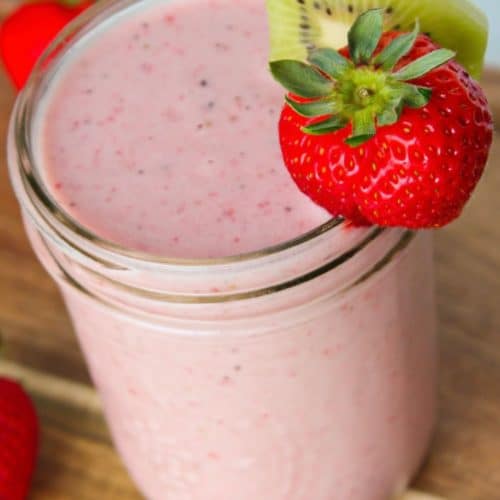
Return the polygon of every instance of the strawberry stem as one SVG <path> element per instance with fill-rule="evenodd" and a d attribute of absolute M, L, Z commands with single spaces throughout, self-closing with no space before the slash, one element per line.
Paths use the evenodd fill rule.
<path fill-rule="evenodd" d="M 303 128 L 304 132 L 311 134 L 324 134 L 334 132 L 352 123 L 353 133 L 345 142 L 353 147 L 359 146 L 376 134 L 376 126 L 387 126 L 397 122 L 405 106 L 416 108 L 424 107 L 431 98 L 432 90 L 409 82 L 420 77 L 451 60 L 456 54 L 448 49 L 438 49 L 414 61 L 397 71 L 393 71 L 399 61 L 411 51 L 418 37 L 419 22 L 412 32 L 396 37 L 381 53 L 373 57 L 383 33 L 383 9 L 372 9 L 359 16 L 348 34 L 351 61 L 332 48 L 318 48 L 310 52 L 307 62 L 288 60 L 274 61 L 270 63 L 271 74 L 292 94 L 287 97 L 287 104 L 300 115 L 311 118 L 319 118 L 314 123 Z M 295 96 L 307 98 L 308 102 L 299 102 Z"/>

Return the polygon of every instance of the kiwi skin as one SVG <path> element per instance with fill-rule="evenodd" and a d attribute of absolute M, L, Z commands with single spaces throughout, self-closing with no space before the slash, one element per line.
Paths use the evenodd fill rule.
<path fill-rule="evenodd" d="M 413 28 L 415 21 L 419 20 L 422 32 L 426 33 L 441 46 L 453 50 L 457 53 L 457 61 L 462 64 L 473 77 L 479 78 L 482 71 L 488 39 L 488 21 L 484 13 L 469 0 L 283 0 L 266 0 L 270 27 L 270 60 L 287 59 L 306 60 L 308 51 L 316 47 L 325 47 L 340 48 L 347 45 L 347 33 L 357 17 L 363 12 L 372 8 L 385 8 L 385 30 L 409 31 Z"/>

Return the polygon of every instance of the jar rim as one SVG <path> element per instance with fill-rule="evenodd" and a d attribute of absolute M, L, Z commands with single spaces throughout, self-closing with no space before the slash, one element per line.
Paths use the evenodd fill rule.
<path fill-rule="evenodd" d="M 72 40 L 80 31 L 86 28 L 93 29 L 110 17 L 124 11 L 128 8 L 144 0 L 114 0 L 102 4 L 98 3 L 85 11 L 62 30 L 41 56 L 32 72 L 28 81 L 19 96 L 13 117 L 13 133 L 15 144 L 19 157 L 20 172 L 24 183 L 29 185 L 33 194 L 44 210 L 56 218 L 63 228 L 99 249 L 138 263 L 143 263 L 182 267 L 210 267 L 252 261 L 271 256 L 302 246 L 326 233 L 340 230 L 348 224 L 343 218 L 333 218 L 311 230 L 292 239 L 254 251 L 215 258 L 181 258 L 164 256 L 131 249 L 100 236 L 86 227 L 64 210 L 51 194 L 42 179 L 31 144 L 34 108 L 39 92 L 44 88 L 46 72 L 46 67 L 62 60 L 64 55 L 59 54 L 60 49 L 68 50 L 78 39 Z"/>

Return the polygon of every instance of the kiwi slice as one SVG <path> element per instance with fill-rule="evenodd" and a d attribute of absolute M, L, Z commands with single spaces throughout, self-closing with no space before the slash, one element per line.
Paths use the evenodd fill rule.
<path fill-rule="evenodd" d="M 289 59 L 306 60 L 308 51 L 317 47 L 341 48 L 347 44 L 347 33 L 358 16 L 370 8 L 385 8 L 385 29 L 408 31 L 412 30 L 416 19 L 420 21 L 421 31 L 427 34 L 442 47 L 454 50 L 457 54 L 456 58 L 476 79 L 481 75 L 488 38 L 488 21 L 484 13 L 469 0 L 274 0 L 266 0 L 270 24 L 271 46 L 270 60 Z"/>

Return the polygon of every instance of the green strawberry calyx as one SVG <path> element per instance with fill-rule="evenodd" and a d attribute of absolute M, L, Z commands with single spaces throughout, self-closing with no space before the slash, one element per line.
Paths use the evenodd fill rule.
<path fill-rule="evenodd" d="M 383 9 L 372 9 L 360 14 L 348 34 L 348 46 L 351 59 L 346 58 L 333 48 L 317 48 L 310 51 L 306 62 L 287 59 L 270 62 L 270 70 L 275 79 L 291 93 L 285 98 L 289 106 L 301 116 L 319 119 L 302 129 L 306 134 L 319 135 L 335 132 L 352 123 L 352 134 L 345 142 L 355 148 L 375 136 L 377 126 L 385 126 L 397 123 L 405 106 L 412 108 L 423 108 L 431 99 L 432 89 L 409 83 L 446 63 L 455 57 L 455 52 L 443 48 L 433 51 L 397 70 L 395 68 L 399 61 L 411 51 L 419 35 L 419 25 L 418 20 L 413 31 L 399 35 L 378 54 L 374 55 L 383 34 Z"/>
<path fill-rule="evenodd" d="M 56 2 L 65 7 L 72 8 L 74 8 L 91 3 L 93 3 L 93 0 L 59 0 Z"/>

